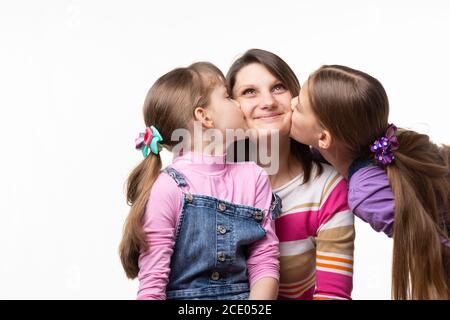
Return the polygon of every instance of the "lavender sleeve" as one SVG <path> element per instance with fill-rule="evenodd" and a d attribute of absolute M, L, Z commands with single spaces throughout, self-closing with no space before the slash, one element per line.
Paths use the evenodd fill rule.
<path fill-rule="evenodd" d="M 349 182 L 349 189 L 348 198 L 349 206 L 355 215 L 371 225 L 372 228 L 378 232 L 383 232 L 391 238 L 393 234 L 394 214 L 394 198 L 392 190 L 390 186 L 386 172 L 382 168 L 375 166 L 369 166 L 358 170 L 352 176 Z"/>

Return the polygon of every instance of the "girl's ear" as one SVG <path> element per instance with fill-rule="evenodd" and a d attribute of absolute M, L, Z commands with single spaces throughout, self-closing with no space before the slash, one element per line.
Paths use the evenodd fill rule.
<path fill-rule="evenodd" d="M 213 128 L 214 126 L 214 124 L 209 111 L 206 109 L 201 107 L 197 107 L 194 111 L 194 119 L 195 121 L 199 121 L 201 122 L 203 127 L 208 128 Z"/>
<path fill-rule="evenodd" d="M 329 131 L 328 130 L 324 130 L 319 134 L 318 147 L 321 149 L 327 150 L 331 145 L 332 141 L 332 137 Z"/>

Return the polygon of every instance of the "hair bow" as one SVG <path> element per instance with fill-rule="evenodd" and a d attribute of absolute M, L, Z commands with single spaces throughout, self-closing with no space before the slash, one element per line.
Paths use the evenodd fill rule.
<path fill-rule="evenodd" d="M 397 128 L 394 124 L 390 124 L 387 129 L 385 135 L 375 141 L 370 147 L 371 152 L 374 153 L 375 160 L 380 164 L 384 166 L 390 164 L 395 158 L 393 151 L 398 150 L 399 144 L 396 134 Z"/>
<path fill-rule="evenodd" d="M 139 135 L 135 140 L 135 145 L 136 149 L 141 150 L 144 156 L 147 157 L 149 153 L 149 150 L 156 155 L 158 155 L 162 148 L 160 142 L 164 141 L 161 135 L 157 129 L 153 126 L 149 127 L 146 127 L 145 132 L 139 134 Z"/>

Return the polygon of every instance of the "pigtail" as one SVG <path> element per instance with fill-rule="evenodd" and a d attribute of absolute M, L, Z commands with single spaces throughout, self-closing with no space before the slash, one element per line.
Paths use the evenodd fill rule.
<path fill-rule="evenodd" d="M 393 240 L 392 297 L 396 299 L 449 299 L 448 257 L 448 248 L 442 243 L 443 239 L 449 241 L 446 227 L 449 217 L 450 186 L 449 147 L 439 147 L 431 142 L 427 135 L 405 130 L 399 130 L 397 134 L 399 145 L 399 149 L 394 152 L 395 159 L 387 168 L 388 178 L 394 194 L 395 203 Z"/>
<path fill-rule="evenodd" d="M 127 202 L 131 207 L 127 218 L 124 225 L 122 240 L 120 244 L 119 251 L 120 256 L 123 267 L 128 278 L 133 279 L 137 277 L 139 270 L 138 264 L 139 256 L 141 251 L 147 251 L 149 248 L 143 228 L 143 221 L 147 202 L 149 198 L 151 189 L 161 170 L 162 164 L 160 155 L 150 154 L 131 172 L 127 181 Z"/>

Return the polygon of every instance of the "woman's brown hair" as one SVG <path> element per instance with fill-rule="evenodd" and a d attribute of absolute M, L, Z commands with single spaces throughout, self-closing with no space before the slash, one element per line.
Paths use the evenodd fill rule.
<path fill-rule="evenodd" d="M 439 146 L 430 141 L 427 135 L 400 128 L 397 132 L 399 148 L 394 151 L 395 160 L 385 168 L 395 199 L 393 240 L 392 297 L 396 299 L 449 299 L 449 249 L 444 243 L 449 241 L 448 230 L 450 199 L 450 148 L 446 146 Z M 385 90 L 378 80 L 363 72 L 339 65 L 323 66 L 312 74 L 307 81 L 309 98 L 312 109 L 320 123 L 329 131 L 333 138 L 341 142 L 355 159 L 361 157 L 370 157 L 370 144 L 383 135 L 388 127 L 389 104 Z"/>
<path fill-rule="evenodd" d="M 192 130 L 194 108 L 205 107 L 209 104 L 209 98 L 212 91 L 219 84 L 225 84 L 225 77 L 219 69 L 210 63 L 206 62 L 197 62 L 186 68 L 178 68 L 169 72 L 158 79 L 148 92 L 144 103 L 143 112 L 146 127 L 155 126 L 163 137 L 162 145 L 171 150 L 178 141 L 171 141 L 172 133 L 177 129 L 183 129 Z M 162 165 L 161 156 L 150 153 L 129 175 L 126 188 L 127 202 L 131 207 L 124 226 L 123 235 L 119 250 L 121 261 L 127 277 L 132 279 L 137 277 L 139 271 L 138 262 L 140 253 L 148 250 L 149 248 L 143 228 L 143 222 L 145 214 L 150 214 L 145 208 L 150 195 L 152 186 L 159 175 Z"/>
<path fill-rule="evenodd" d="M 293 71 L 285 61 L 275 54 L 265 50 L 257 49 L 248 50 L 232 64 L 226 76 L 228 93 L 233 97 L 233 91 L 235 84 L 237 75 L 242 68 L 254 63 L 260 64 L 263 66 L 288 89 L 293 97 L 298 96 L 300 89 L 300 84 L 298 79 Z M 309 146 L 303 144 L 291 138 L 290 148 L 291 146 L 291 152 L 295 157 L 303 165 L 304 174 L 303 183 L 308 182 L 311 177 L 313 162 L 316 162 L 318 166 L 318 174 L 321 174 L 323 169 L 319 161 L 315 161 L 313 154 Z"/>

